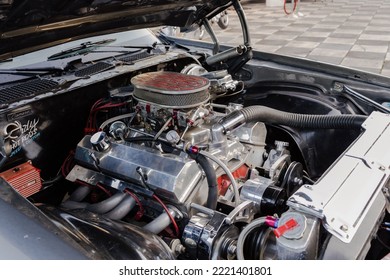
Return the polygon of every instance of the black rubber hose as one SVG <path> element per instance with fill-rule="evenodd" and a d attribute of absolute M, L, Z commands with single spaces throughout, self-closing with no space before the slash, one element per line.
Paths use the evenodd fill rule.
<path fill-rule="evenodd" d="M 195 158 L 196 162 L 201 166 L 205 173 L 208 185 L 208 196 L 206 204 L 206 207 L 215 210 L 217 205 L 218 195 L 218 187 L 216 174 L 214 169 L 212 165 L 208 159 L 204 156 L 200 154 L 198 154 Z"/>
<path fill-rule="evenodd" d="M 252 122 L 259 121 L 271 124 L 275 124 L 298 128 L 306 128 L 329 129 L 336 129 L 349 128 L 360 129 L 362 124 L 367 118 L 367 116 L 361 115 L 318 115 L 302 114 L 290 113 L 263 106 L 259 106 L 250 106 L 242 109 L 238 112 L 242 113 L 247 123 Z"/>

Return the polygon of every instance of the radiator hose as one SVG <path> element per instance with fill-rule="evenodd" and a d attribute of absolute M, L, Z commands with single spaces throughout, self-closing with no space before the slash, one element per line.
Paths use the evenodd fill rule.
<path fill-rule="evenodd" d="M 323 115 L 301 114 L 286 112 L 263 106 L 255 105 L 256 106 L 251 106 L 235 111 L 224 117 L 213 127 L 214 132 L 221 131 L 225 134 L 230 131 L 245 123 L 256 122 L 263 122 L 269 124 L 273 124 L 306 129 L 360 129 L 362 124 L 367 118 L 367 116 L 361 115 Z"/>
<path fill-rule="evenodd" d="M 215 171 L 212 165 L 208 159 L 204 156 L 200 154 L 195 155 L 191 155 L 195 160 L 202 168 L 206 176 L 207 181 L 208 185 L 208 196 L 206 204 L 206 207 L 215 210 L 217 205 L 218 195 L 218 190 L 217 179 Z"/>
<path fill-rule="evenodd" d="M 328 129 L 356 128 L 360 128 L 363 122 L 366 120 L 367 116 L 359 115 L 318 115 L 304 114 L 290 113 L 281 111 L 267 107 L 261 106 L 249 106 L 241 110 L 241 112 L 244 116 L 246 122 L 260 121 L 272 124 L 278 124 L 298 128 L 307 128 Z"/>

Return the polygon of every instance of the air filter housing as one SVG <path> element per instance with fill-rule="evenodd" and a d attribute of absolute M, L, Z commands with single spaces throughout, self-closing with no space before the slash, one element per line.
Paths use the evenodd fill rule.
<path fill-rule="evenodd" d="M 161 107 L 177 109 L 193 108 L 205 103 L 209 100 L 210 96 L 208 91 L 209 85 L 209 80 L 203 77 L 183 74 L 174 72 L 164 72 L 153 72 L 140 74 L 132 78 L 131 81 L 134 87 L 134 91 L 133 95 L 136 100 L 144 102 L 161 106 Z"/>

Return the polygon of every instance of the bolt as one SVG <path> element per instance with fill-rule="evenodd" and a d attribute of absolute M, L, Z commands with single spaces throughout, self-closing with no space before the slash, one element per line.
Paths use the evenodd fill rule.
<path fill-rule="evenodd" d="M 338 92 L 342 92 L 344 88 L 343 84 L 337 82 L 335 83 L 334 84 L 334 85 L 333 89 Z"/>
<path fill-rule="evenodd" d="M 175 239 L 171 241 L 170 246 L 174 253 L 178 254 L 182 254 L 185 253 L 186 248 L 182 245 L 179 239 Z"/>
<path fill-rule="evenodd" d="M 175 252 L 177 252 L 179 254 L 183 254 L 185 252 L 185 248 L 182 244 L 178 244 L 175 248 Z"/>
<path fill-rule="evenodd" d="M 233 243 L 231 244 L 230 244 L 227 250 L 228 254 L 232 255 L 236 254 L 237 248 L 237 246 Z"/>
<path fill-rule="evenodd" d="M 301 179 L 297 177 L 296 176 L 293 180 L 293 183 L 296 185 L 302 185 L 303 183 L 302 179 Z"/>
<path fill-rule="evenodd" d="M 347 225 L 344 225 L 340 226 L 340 228 L 342 231 L 347 232 L 348 230 L 348 226 Z"/>
<path fill-rule="evenodd" d="M 384 171 L 387 169 L 385 167 L 381 165 L 380 167 L 379 165 L 379 170 Z"/>

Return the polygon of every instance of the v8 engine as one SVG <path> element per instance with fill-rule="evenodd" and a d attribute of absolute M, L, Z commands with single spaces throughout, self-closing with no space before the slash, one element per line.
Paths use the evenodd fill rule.
<path fill-rule="evenodd" d="M 357 172 L 356 165 L 359 157 L 353 150 L 365 140 L 358 141 L 335 164 L 350 172 L 337 177 L 338 181 L 326 174 L 317 183 L 334 186 L 317 188 L 316 183 L 309 178 L 303 163 L 294 159 L 290 150 L 290 143 L 277 138 L 268 143 L 267 127 L 274 125 L 310 129 L 360 129 L 363 123 L 369 131 L 370 122 L 360 115 L 306 115 L 289 113 L 257 105 L 243 107 L 240 103 L 221 104 L 216 102 L 219 97 L 233 95 L 243 90 L 242 83 L 234 80 L 226 71 L 207 72 L 196 66 L 190 66 L 181 73 L 164 71 L 142 73 L 132 77 L 130 86 L 110 92 L 110 102 L 99 100 L 92 106 L 85 137 L 79 142 L 74 153 L 74 164 L 64 163 L 63 172 L 67 180 L 79 185 L 61 204 L 62 210 L 82 220 L 95 230 L 98 226 L 116 236 L 128 236 L 124 240 L 136 240 L 145 246 L 137 252 L 139 258 L 230 259 L 300 259 L 331 258 L 343 248 L 338 242 L 351 243 L 360 231 L 377 227 L 367 220 L 368 215 L 382 216 L 387 201 L 379 199 L 378 189 L 384 189 L 383 181 L 378 178 L 389 174 L 379 173 L 377 182 L 368 182 L 367 195 L 376 206 L 375 210 L 365 208 L 366 198 L 356 201 L 356 212 L 363 211 L 363 215 L 345 215 L 337 212 L 339 201 L 344 198 L 343 192 L 353 187 L 350 175 Z M 101 109 L 119 108 L 115 115 L 99 121 L 93 113 Z M 320 252 L 322 224 L 327 228 L 330 246 Z M 368 142 L 365 148 L 371 151 L 379 150 L 380 141 Z M 383 120 L 383 137 L 387 138 L 389 133 Z M 92 128 L 96 121 L 100 123 L 98 131 Z M 374 116 L 378 123 L 382 116 Z M 325 206 L 322 198 L 329 198 Z M 334 208 L 328 208 L 329 203 L 334 203 Z M 356 250 L 361 253 L 365 248 L 361 247 Z M 147 243 L 156 245 L 153 250 Z M 352 157 L 356 162 L 349 162 Z"/>

